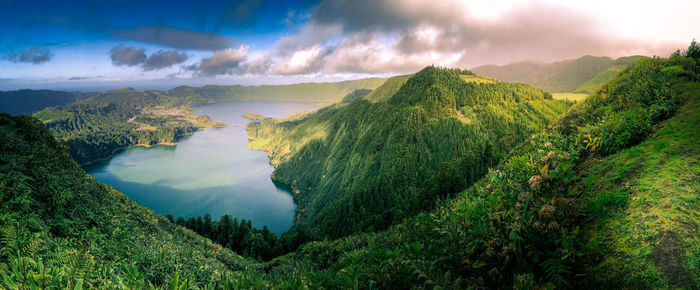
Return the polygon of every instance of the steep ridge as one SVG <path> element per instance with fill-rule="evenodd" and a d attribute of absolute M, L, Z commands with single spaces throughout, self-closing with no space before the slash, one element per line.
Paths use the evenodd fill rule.
<path fill-rule="evenodd" d="M 228 250 L 169 221 L 128 199 L 125 195 L 87 175 L 37 119 L 27 116 L 12 116 L 0 113 L 0 288 L 16 289 L 61 288 L 95 288 L 112 287 L 142 289 L 149 282 L 160 285 L 170 281 L 177 271 L 183 275 L 180 283 L 186 279 L 193 285 L 208 283 L 211 278 L 234 274 L 231 270 L 240 270 L 254 265 Z"/>
<path fill-rule="evenodd" d="M 306 244 L 295 252 L 271 263 L 272 273 L 288 271 L 285 264 L 302 263 L 313 270 L 299 275 L 326 287 L 421 287 L 460 288 L 489 287 L 540 288 L 696 288 L 700 286 L 699 248 L 700 238 L 697 227 L 700 210 L 697 181 L 700 176 L 698 141 L 700 137 L 700 84 L 686 80 L 688 75 L 697 80 L 697 60 L 674 58 L 670 60 L 651 59 L 642 61 L 624 71 L 594 94 L 574 107 L 553 126 L 516 147 L 501 163 L 467 190 L 442 204 L 430 214 L 421 214 L 383 232 L 350 236 L 342 239 Z"/>
<path fill-rule="evenodd" d="M 464 81 L 460 76 L 471 72 L 428 67 L 413 76 L 392 78 L 383 86 L 375 89 L 384 96 L 373 93 L 344 107 L 286 121 L 270 120 L 249 125 L 249 135 L 270 152 L 271 162 L 277 167 L 272 178 L 293 187 L 298 206 L 297 223 L 318 236 L 337 237 L 360 231 L 384 228 L 433 205 L 436 199 L 465 188 L 501 159 L 511 147 L 543 128 L 568 108 L 569 102 L 551 100 L 551 95 L 526 85 L 495 82 Z"/>

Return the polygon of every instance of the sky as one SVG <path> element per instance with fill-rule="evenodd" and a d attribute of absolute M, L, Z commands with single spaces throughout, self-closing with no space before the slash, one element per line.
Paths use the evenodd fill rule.
<path fill-rule="evenodd" d="M 486 64 L 505 64 L 518 61 L 552 62 L 587 55 L 617 57 L 630 55 L 667 56 L 677 49 L 687 47 L 691 40 L 700 36 L 700 0 L 633 1 L 615 0 L 562 1 L 550 0 L 345 0 L 284 1 L 258 0 L 223 1 L 156 1 L 134 0 L 106 1 L 30 1 L 0 0 L 0 90 L 45 89 L 96 91 L 127 87 L 139 89 L 168 89 L 181 85 L 200 86 L 209 84 L 250 85 L 332 81 L 412 73 L 427 65 L 468 68 Z"/>

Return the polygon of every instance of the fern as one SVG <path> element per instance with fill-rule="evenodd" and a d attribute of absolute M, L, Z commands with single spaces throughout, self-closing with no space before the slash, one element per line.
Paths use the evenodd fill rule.
<path fill-rule="evenodd" d="M 559 286 L 563 286 L 568 288 L 569 284 L 568 284 L 566 276 L 570 274 L 569 267 L 563 264 L 560 259 L 553 257 L 546 260 L 540 264 L 546 274 L 545 279 Z"/>

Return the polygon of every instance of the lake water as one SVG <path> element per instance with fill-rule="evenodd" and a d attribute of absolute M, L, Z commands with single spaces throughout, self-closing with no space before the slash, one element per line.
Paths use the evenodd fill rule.
<path fill-rule="evenodd" d="M 114 187 L 142 205 L 147 207 L 162 215 L 170 214 L 176 217 L 195 217 L 210 213 L 215 220 L 225 214 L 241 219 L 251 220 L 253 225 L 260 228 L 265 224 L 273 232 L 280 234 L 292 225 L 295 205 L 288 191 L 275 185 L 270 178 L 273 168 L 270 164 L 266 153 L 247 148 L 246 129 L 237 127 L 204 129 L 181 139 L 176 146 L 132 147 L 118 153 L 112 159 L 89 166 L 86 170 L 98 180 Z M 245 126 L 249 121 L 239 115 L 242 113 L 255 113 L 268 117 L 280 118 L 296 113 L 314 110 L 313 103 L 246 101 L 222 103 L 203 106 L 196 108 L 215 121 L 237 126 Z"/>

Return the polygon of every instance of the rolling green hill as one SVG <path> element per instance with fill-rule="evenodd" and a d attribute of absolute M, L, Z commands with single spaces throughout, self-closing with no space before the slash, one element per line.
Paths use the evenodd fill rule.
<path fill-rule="evenodd" d="M 568 102 L 552 100 L 550 94 L 523 84 L 510 84 L 477 77 L 460 77 L 460 71 L 429 67 L 412 76 L 392 78 L 374 92 L 339 109 L 329 110 L 286 121 L 269 120 L 249 125 L 249 135 L 270 152 L 272 163 L 277 166 L 272 179 L 292 186 L 298 206 L 296 221 L 313 232 L 319 231 L 321 236 L 337 237 L 360 231 L 384 228 L 433 205 L 437 198 L 444 198 L 446 193 L 460 191 L 484 174 L 488 168 L 503 158 L 510 148 L 542 129 L 568 108 Z"/>
<path fill-rule="evenodd" d="M 644 57 L 640 56 L 621 57 L 616 60 L 605 57 L 584 56 L 578 59 L 555 62 L 550 64 L 531 62 L 521 62 L 509 64 L 504 66 L 488 65 L 477 67 L 472 69 L 475 73 L 508 82 L 523 82 L 550 92 L 562 93 L 567 92 L 590 93 L 594 92 L 596 88 L 613 77 L 617 73 L 627 66 Z"/>
<path fill-rule="evenodd" d="M 697 146 L 700 136 L 700 83 L 689 81 L 686 75 L 697 79 L 698 61 L 677 58 L 670 60 L 645 60 L 622 72 L 595 94 L 575 106 L 554 125 L 515 147 L 506 158 L 468 189 L 441 204 L 433 211 L 406 220 L 385 231 L 353 235 L 333 241 L 308 243 L 292 254 L 281 257 L 268 264 L 271 273 L 286 277 L 276 283 L 289 283 L 299 278 L 311 287 L 404 288 L 500 288 L 505 286 L 517 289 L 544 288 L 700 288 L 700 235 L 698 231 L 700 204 L 697 181 L 700 176 L 700 157 Z M 290 265 L 302 265 L 309 270 L 290 276 Z"/>

